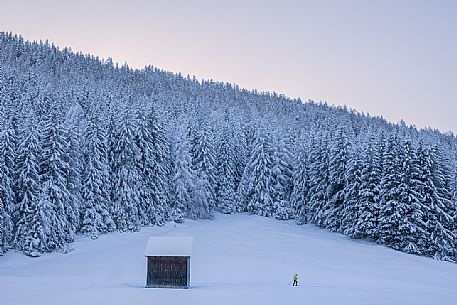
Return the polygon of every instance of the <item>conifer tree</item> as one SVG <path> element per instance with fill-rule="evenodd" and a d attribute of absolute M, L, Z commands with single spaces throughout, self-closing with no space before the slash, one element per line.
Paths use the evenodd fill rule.
<path fill-rule="evenodd" d="M 329 165 L 328 160 L 329 156 L 328 151 L 328 143 L 325 136 L 321 136 L 314 144 L 311 149 L 310 155 L 309 180 L 309 185 L 308 198 L 310 209 L 310 214 L 311 222 L 323 228 L 325 221 L 324 210 L 323 208 L 328 198 L 327 188 L 329 176 Z"/>
<path fill-rule="evenodd" d="M 453 232 L 455 223 L 454 222 L 456 207 L 452 201 L 452 197 L 450 183 L 450 172 L 446 165 L 446 160 L 445 156 L 437 146 L 428 150 L 430 175 L 426 183 L 426 188 L 429 192 L 427 197 L 429 205 L 426 217 L 427 229 L 430 234 L 431 241 L 431 245 L 428 249 L 430 255 L 437 259 L 448 260 L 456 260 L 455 251 L 455 247 L 457 239 Z"/>
<path fill-rule="evenodd" d="M 382 174 L 382 169 L 381 146 L 376 144 L 376 140 L 372 135 L 362 152 L 361 169 L 361 173 L 358 200 L 355 207 L 357 214 L 350 236 L 354 238 L 368 238 L 374 240 L 378 240 L 378 229 L 380 205 L 379 206 L 380 185 Z"/>
<path fill-rule="evenodd" d="M 131 231 L 138 231 L 141 223 L 140 215 L 142 214 L 140 203 L 140 173 L 137 165 L 140 155 L 138 148 L 135 144 L 133 130 L 129 117 L 125 116 L 121 122 L 120 129 L 117 135 L 117 139 L 114 151 L 114 169 L 114 179 L 113 183 L 114 187 L 113 191 L 114 207 L 114 218 L 117 228 L 122 231 L 130 230 Z"/>
<path fill-rule="evenodd" d="M 308 182 L 308 158 L 303 152 L 298 155 L 298 165 L 294 167 L 293 178 L 293 189 L 290 201 L 293 208 L 295 217 L 298 224 L 303 224 L 308 223 L 309 219 L 309 210 L 308 191 L 309 187 Z"/>
<path fill-rule="evenodd" d="M 272 169 L 273 163 L 272 156 L 271 139 L 269 134 L 264 131 L 259 131 L 250 158 L 245 174 L 249 175 L 247 179 L 247 188 L 246 193 L 247 211 L 257 215 L 269 217 L 273 216 L 274 211 L 273 200 L 273 184 Z"/>
<path fill-rule="evenodd" d="M 193 202 L 192 195 L 192 191 L 194 187 L 193 180 L 193 172 L 191 166 L 191 161 L 189 144 L 184 134 L 183 134 L 181 138 L 175 140 L 172 151 L 173 155 L 173 197 L 171 209 L 171 213 L 173 221 L 180 223 L 184 221 L 184 217 L 186 217 L 187 213 L 192 207 Z"/>
<path fill-rule="evenodd" d="M 13 184 L 12 182 L 14 170 L 13 165 L 14 150 L 13 150 L 11 138 L 12 138 L 10 131 L 7 126 L 3 126 L 3 130 L 0 131 L 0 256 L 8 250 L 8 249 L 12 247 L 13 233 L 13 214 L 15 205 L 14 203 L 15 197 L 12 188 Z"/>
<path fill-rule="evenodd" d="M 422 248 L 424 247 L 422 239 L 426 235 L 425 224 L 423 221 L 423 211 L 425 210 L 424 199 L 421 192 L 423 188 L 421 168 L 416 154 L 410 141 L 402 143 L 404 153 L 401 164 L 402 178 L 401 184 L 403 189 L 400 195 L 400 204 L 402 220 L 397 230 L 401 235 L 401 243 L 392 245 L 395 248 L 413 254 L 423 254 Z"/>
<path fill-rule="evenodd" d="M 155 161 L 153 157 L 152 138 L 144 110 L 140 108 L 137 112 L 135 117 L 134 132 L 135 143 L 138 148 L 139 157 L 136 161 L 136 166 L 139 172 L 139 197 L 140 201 L 139 205 L 140 219 L 142 225 L 152 224 L 156 221 L 154 219 L 156 214 L 161 213 L 163 216 L 163 211 L 156 211 L 156 202 L 153 197 L 154 196 L 153 189 L 153 170 Z"/>
<path fill-rule="evenodd" d="M 289 219 L 293 217 L 293 210 L 290 204 L 290 198 L 292 191 L 292 184 L 293 162 L 292 155 L 290 151 L 290 145 L 282 138 L 276 137 L 272 153 L 272 182 L 273 214 L 275 218 L 285 220 Z"/>
<path fill-rule="evenodd" d="M 361 211 L 360 207 L 361 199 L 360 193 L 362 182 L 362 163 L 358 156 L 361 154 L 353 151 L 349 159 L 346 169 L 345 177 L 346 183 L 344 190 L 344 199 L 341 214 L 341 226 L 340 231 L 343 233 L 352 237 L 356 237 L 355 230 L 357 221 L 359 220 Z"/>
<path fill-rule="evenodd" d="M 104 233 L 115 229 L 115 225 L 110 212 L 109 194 L 106 190 L 108 186 L 109 177 L 108 170 L 109 166 L 108 162 L 106 146 L 106 139 L 95 118 L 91 118 L 85 132 L 86 146 L 84 156 L 84 162 L 82 186 L 82 196 L 83 202 L 80 210 L 81 224 L 80 232 L 84 234 L 88 234 L 93 238 L 97 238 L 100 233 Z"/>
<path fill-rule="evenodd" d="M 193 128 L 190 129 L 191 133 L 191 144 L 192 168 L 200 178 L 200 192 L 206 192 L 206 194 L 202 194 L 207 198 L 209 207 L 210 210 L 214 209 L 216 196 L 215 194 L 216 184 L 216 166 L 213 145 L 211 141 L 211 132 L 206 122 L 199 122 L 197 129 Z"/>
<path fill-rule="evenodd" d="M 108 172 L 109 194 L 109 201 L 114 203 L 115 199 L 115 193 L 116 169 L 116 162 L 115 157 L 117 141 L 118 131 L 119 131 L 118 127 L 119 126 L 115 123 L 120 121 L 119 117 L 112 114 L 110 114 L 107 126 L 106 133 L 105 138 L 106 136 L 106 152 L 108 164 Z M 114 209 L 114 204 L 113 204 L 110 211 L 113 216 L 115 214 Z"/>
<path fill-rule="evenodd" d="M 236 170 L 236 156 L 234 148 L 231 144 L 231 134 L 228 126 L 225 126 L 219 141 L 218 150 L 219 162 L 217 166 L 218 174 L 217 187 L 218 193 L 217 200 L 219 209 L 224 213 L 230 214 L 235 212 L 235 201 L 236 192 L 235 188 Z"/>
<path fill-rule="evenodd" d="M 157 115 L 153 109 L 148 115 L 146 119 L 147 119 L 149 131 L 151 138 L 152 159 L 153 163 L 152 168 L 151 185 L 154 202 L 154 216 L 149 211 L 149 217 L 152 217 L 152 224 L 162 225 L 168 217 L 170 201 L 169 195 L 171 191 L 170 186 L 171 182 L 170 179 L 172 175 L 170 145 L 164 131 L 164 127 L 158 122 Z"/>
<path fill-rule="evenodd" d="M 402 223 L 404 215 L 404 204 L 402 201 L 402 193 L 406 190 L 407 186 L 404 182 L 405 180 L 403 170 L 404 152 L 397 138 L 391 136 L 388 141 L 383 158 L 383 176 L 381 182 L 381 190 L 382 188 L 380 203 L 381 207 L 379 221 L 379 234 L 380 242 L 395 249 L 399 249 L 402 241 L 402 237 L 399 229 Z"/>
<path fill-rule="evenodd" d="M 82 165 L 83 156 L 81 144 L 82 140 L 82 136 L 78 125 L 79 121 L 74 121 L 74 117 L 66 122 L 66 126 L 62 129 L 65 134 L 65 138 L 67 151 L 66 154 L 68 157 L 68 171 L 66 174 L 67 187 L 69 195 L 69 200 L 68 205 L 76 210 L 76 219 L 74 220 L 73 229 L 77 231 L 80 227 L 80 219 L 79 214 L 82 203 L 82 179 L 83 163 Z"/>
<path fill-rule="evenodd" d="M 347 138 L 343 128 L 339 128 L 333 140 L 333 144 L 331 147 L 329 159 L 329 184 L 327 190 L 327 195 L 328 199 L 324 206 L 323 205 L 324 221 L 325 227 L 333 231 L 340 231 L 342 226 L 341 223 L 343 217 L 342 213 L 344 202 L 345 188 L 347 184 L 346 177 L 346 171 L 349 160 L 349 146 Z"/>
<path fill-rule="evenodd" d="M 18 171 L 18 180 L 16 184 L 20 191 L 18 194 L 18 215 L 17 228 L 15 232 L 14 242 L 15 248 L 31 256 L 37 256 L 49 250 L 47 239 L 47 229 L 50 224 L 50 220 L 46 216 L 45 211 L 53 213 L 54 209 L 49 206 L 42 206 L 43 202 L 40 199 L 40 188 L 39 165 L 38 156 L 40 152 L 38 137 L 36 130 L 33 126 L 28 129 L 19 145 L 17 171 Z"/>
<path fill-rule="evenodd" d="M 64 241 L 69 242 L 73 240 L 75 232 L 79 226 L 79 207 L 75 205 L 77 203 L 70 200 L 70 195 L 68 188 L 67 176 L 69 172 L 68 155 L 69 151 L 65 137 L 65 132 L 55 113 L 52 113 L 47 116 L 43 130 L 43 134 L 41 138 L 41 146 L 42 150 L 40 166 L 40 174 L 43 185 L 43 191 L 49 193 L 40 197 L 50 204 L 56 215 L 56 222 L 63 231 L 56 233 L 55 242 L 57 248 L 61 248 L 61 237 Z M 53 227 L 53 230 L 61 230 Z M 56 236 L 61 233 L 63 236 Z"/>

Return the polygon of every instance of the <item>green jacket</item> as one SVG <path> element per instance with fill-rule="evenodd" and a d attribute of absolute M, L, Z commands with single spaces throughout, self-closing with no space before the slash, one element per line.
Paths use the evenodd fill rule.
<path fill-rule="evenodd" d="M 295 281 L 299 280 L 298 279 L 298 275 L 296 274 L 294 274 L 293 279 Z"/>

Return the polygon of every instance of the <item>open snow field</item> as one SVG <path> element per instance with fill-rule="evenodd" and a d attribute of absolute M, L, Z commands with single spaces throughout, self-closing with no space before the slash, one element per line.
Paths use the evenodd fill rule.
<path fill-rule="evenodd" d="M 68 254 L 53 253 L 37 258 L 30 258 L 18 253 L 8 252 L 4 257 L 0 257 L 0 305 L 63 305 L 67 304 L 90 305 L 193 304 L 322 304 L 343 305 L 370 304 L 406 305 L 457 304 L 457 265 L 405 254 L 377 245 L 349 239 L 343 235 L 327 232 L 311 225 L 297 226 L 292 220 L 287 222 L 242 214 L 234 215 L 217 214 L 215 220 L 187 221 L 180 225 L 168 224 L 162 228 L 144 228 L 138 233 L 115 233 L 101 236 L 97 241 L 81 237 L 72 245 L 75 250 Z M 145 289 L 146 259 L 143 255 L 147 240 L 150 235 L 172 236 L 179 235 L 194 235 L 193 255 L 191 261 L 191 289 L 185 290 L 169 289 Z M 291 287 L 292 276 L 295 272 L 299 274 L 299 287 Z"/>

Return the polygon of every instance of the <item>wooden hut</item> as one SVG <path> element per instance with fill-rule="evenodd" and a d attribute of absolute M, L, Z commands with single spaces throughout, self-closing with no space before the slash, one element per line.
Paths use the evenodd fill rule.
<path fill-rule="evenodd" d="M 180 236 L 178 237 L 151 237 L 149 238 L 145 252 L 145 256 L 147 257 L 147 273 L 146 288 L 190 288 L 190 261 L 192 250 L 193 237 L 185 236 Z"/>

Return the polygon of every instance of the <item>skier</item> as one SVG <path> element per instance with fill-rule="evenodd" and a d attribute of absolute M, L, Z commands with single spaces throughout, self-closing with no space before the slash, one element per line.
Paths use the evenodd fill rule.
<path fill-rule="evenodd" d="M 298 274 L 294 274 L 293 279 L 293 286 L 298 286 Z"/>

